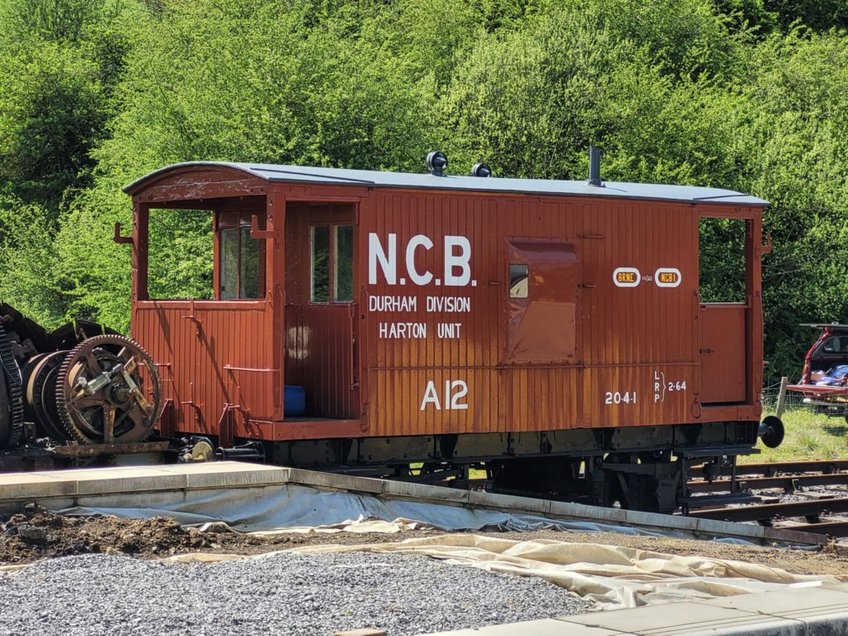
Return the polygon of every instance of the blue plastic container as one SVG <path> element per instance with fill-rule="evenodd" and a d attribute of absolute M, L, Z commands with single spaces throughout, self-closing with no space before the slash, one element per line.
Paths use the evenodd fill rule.
<path fill-rule="evenodd" d="M 299 417 L 304 415 L 306 411 L 306 399 L 304 386 L 284 385 L 284 417 Z"/>

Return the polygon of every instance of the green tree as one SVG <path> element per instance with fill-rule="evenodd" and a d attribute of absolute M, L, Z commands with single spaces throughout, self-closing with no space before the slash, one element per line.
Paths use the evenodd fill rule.
<path fill-rule="evenodd" d="M 23 42 L 32 39 L 39 39 L 47 41 L 77 42 L 82 39 L 87 29 L 100 18 L 107 9 L 105 0 L 1 0 L 0 5 L 0 20 L 4 27 L 2 37 L 13 42 Z M 109 9 L 115 10 L 119 6 L 116 1 Z"/>
<path fill-rule="evenodd" d="M 98 66 L 91 61 L 80 57 L 75 49 L 52 42 L 32 41 L 30 46 L 17 54 L 0 56 L 0 83 L 5 87 L 0 93 L 0 181 L 11 184 L 17 194 L 25 200 L 43 203 L 54 210 L 68 187 L 86 185 L 85 177 L 91 166 L 90 149 L 102 133 L 108 114 L 104 104 Z"/>
<path fill-rule="evenodd" d="M 753 33 L 759 37 L 763 37 L 768 35 L 778 28 L 778 15 L 774 12 L 767 9 L 764 0 L 715 0 L 716 10 L 727 17 L 732 30 Z"/>
<path fill-rule="evenodd" d="M 89 152 L 105 137 L 107 121 L 114 113 L 111 97 L 114 86 L 120 80 L 128 45 L 125 30 L 144 10 L 133 0 L 0 0 L 0 84 L 5 88 L 0 94 L 0 183 L 8 183 L 23 200 L 40 203 L 54 212 L 68 188 L 86 187 L 93 163 Z"/>
<path fill-rule="evenodd" d="M 0 193 L 0 267 L 5 273 L 0 278 L 0 298 L 48 327 L 54 327 L 63 321 L 65 300 L 55 281 L 57 255 L 53 247 L 52 238 L 56 232 L 56 222 L 49 213 L 39 205 L 25 203 L 7 191 Z"/>
<path fill-rule="evenodd" d="M 766 229 L 772 233 L 775 249 L 764 261 L 764 297 L 766 317 L 766 348 L 772 358 L 775 375 L 797 372 L 810 332 L 798 324 L 804 322 L 848 321 L 848 170 L 848 143 L 843 132 L 848 128 L 848 52 L 843 34 L 818 35 L 797 31 L 785 38 L 775 38 L 759 47 L 751 70 L 755 77 L 745 92 L 750 104 L 750 121 L 741 138 L 749 189 L 773 203 L 766 217 Z"/>
<path fill-rule="evenodd" d="M 491 164 L 498 175 L 558 178 L 583 178 L 586 173 L 586 149 L 591 142 L 605 148 L 604 173 L 609 178 L 663 182 L 726 185 L 734 178 L 735 163 L 732 138 L 737 120 L 734 91 L 724 82 L 708 73 L 677 73 L 678 67 L 693 54 L 684 52 L 689 33 L 697 28 L 683 29 L 680 42 L 669 43 L 670 36 L 665 29 L 674 17 L 661 16 L 658 26 L 641 25 L 644 33 L 660 33 L 654 42 L 621 35 L 622 23 L 607 21 L 611 2 L 604 0 L 578 11 L 573 8 L 551 10 L 503 37 L 484 37 L 456 74 L 444 107 L 451 131 L 449 148 L 465 163 L 482 158 Z M 712 25 L 719 19 L 707 11 L 702 19 Z M 727 58 L 740 57 L 733 48 Z"/>
<path fill-rule="evenodd" d="M 797 368 L 807 335 L 795 325 L 812 320 L 848 320 L 846 213 L 848 161 L 847 34 L 826 29 L 844 26 L 844 2 L 805 3 L 768 0 L 563 0 L 512 0 L 500 4 L 484 0 L 195 0 L 0 0 L 0 266 L 28 272 L 26 282 L 9 281 L 0 294 L 20 298 L 49 321 L 70 312 L 126 328 L 129 314 L 129 249 L 110 243 L 113 223 L 130 219 L 129 201 L 120 187 L 153 169 L 186 160 L 231 160 L 419 171 L 427 150 L 446 149 L 454 174 L 483 159 L 500 175 L 585 179 L 587 145 L 603 146 L 605 179 L 709 185 L 751 192 L 773 202 L 765 220 L 775 248 L 764 260 L 767 351 L 775 375 Z M 198 262 L 207 238 L 165 222 L 155 232 L 181 242 L 179 252 L 194 255 L 188 265 L 167 261 L 181 276 L 159 281 L 188 290 L 193 276 L 208 278 L 208 264 Z M 719 254 L 738 238 L 720 224 L 705 230 L 702 240 L 709 254 Z M 720 295 L 724 270 L 719 267 L 703 285 Z M 37 279 L 48 281 L 43 295 L 33 292 Z"/>
<path fill-rule="evenodd" d="M 832 28 L 843 29 L 848 28 L 848 1 L 844 0 L 764 0 L 767 9 L 777 14 L 780 23 L 784 30 L 789 30 L 795 23 L 799 22 L 817 31 L 826 31 Z"/>

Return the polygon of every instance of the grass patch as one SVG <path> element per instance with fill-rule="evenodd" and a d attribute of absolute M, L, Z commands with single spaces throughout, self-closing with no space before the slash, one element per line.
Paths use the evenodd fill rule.
<path fill-rule="evenodd" d="M 785 427 L 786 436 L 782 444 L 776 449 L 765 448 L 760 444 L 761 451 L 760 455 L 740 456 L 739 463 L 776 462 L 798 460 L 824 460 L 848 457 L 848 424 L 843 417 L 829 417 L 803 409 L 792 409 L 784 412 L 782 419 Z"/>

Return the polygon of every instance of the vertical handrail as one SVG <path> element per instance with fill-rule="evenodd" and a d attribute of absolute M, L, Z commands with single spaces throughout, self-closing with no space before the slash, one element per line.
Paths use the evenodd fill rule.
<path fill-rule="evenodd" d="M 357 342 L 355 324 L 356 326 L 356 313 L 357 315 L 356 303 L 350 303 L 348 306 L 348 311 L 350 323 L 350 388 L 355 389 L 359 387 L 357 372 Z"/>

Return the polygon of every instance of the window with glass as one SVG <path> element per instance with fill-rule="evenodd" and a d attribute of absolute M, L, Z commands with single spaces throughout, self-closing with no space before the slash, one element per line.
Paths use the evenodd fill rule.
<path fill-rule="evenodd" d="M 509 298 L 527 298 L 529 282 L 528 278 L 529 268 L 527 264 L 510 264 L 510 275 Z"/>
<path fill-rule="evenodd" d="M 349 225 L 324 225 L 311 227 L 311 276 L 310 299 L 312 303 L 344 303 L 353 302 L 354 227 Z"/>
<path fill-rule="evenodd" d="M 221 217 L 219 224 L 219 299 L 224 300 L 251 299 L 262 298 L 265 293 L 265 240 L 251 238 L 251 215 L 240 215 L 236 217 Z"/>
<path fill-rule="evenodd" d="M 821 348 L 824 353 L 848 353 L 848 336 L 834 336 L 824 341 Z"/>
<path fill-rule="evenodd" d="M 325 303 L 329 302 L 329 231 L 329 227 L 323 226 L 312 227 L 311 236 L 312 253 L 311 258 L 311 303 Z"/>

